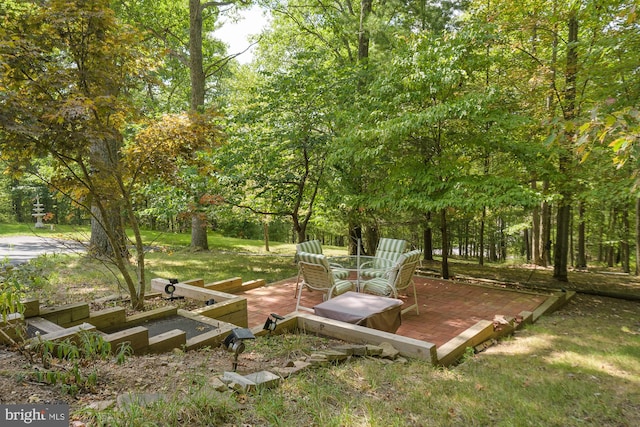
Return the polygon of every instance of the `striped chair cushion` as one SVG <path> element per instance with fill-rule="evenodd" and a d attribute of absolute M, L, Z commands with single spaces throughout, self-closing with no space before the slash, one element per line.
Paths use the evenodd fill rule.
<path fill-rule="evenodd" d="M 364 283 L 361 291 L 365 293 L 369 293 L 387 297 L 392 295 L 392 290 L 389 284 L 389 280 L 385 278 L 374 278 L 365 282 Z"/>
<path fill-rule="evenodd" d="M 332 297 L 340 295 L 346 292 L 354 290 L 354 285 L 352 282 L 344 280 L 336 280 Z"/>
<path fill-rule="evenodd" d="M 298 252 L 299 261 L 305 262 L 313 264 L 319 264 L 325 267 L 327 271 L 331 271 L 329 264 L 326 257 L 322 254 L 303 252 Z"/>
<path fill-rule="evenodd" d="M 387 260 L 393 263 L 397 262 L 399 257 L 404 253 L 407 247 L 408 243 L 407 241 L 399 239 L 381 238 L 379 241 L 378 246 L 376 250 L 375 257 L 383 260 Z M 387 264 L 381 261 L 380 265 L 375 265 L 374 268 L 384 268 Z"/>
<path fill-rule="evenodd" d="M 302 242 L 296 245 L 298 253 L 303 252 L 317 254 L 323 254 L 321 243 L 319 240 L 312 240 L 308 241 Z"/>

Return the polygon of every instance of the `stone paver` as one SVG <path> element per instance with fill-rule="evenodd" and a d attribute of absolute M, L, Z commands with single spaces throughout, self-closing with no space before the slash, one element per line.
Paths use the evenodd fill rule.
<path fill-rule="evenodd" d="M 497 315 L 512 319 L 524 311 L 533 311 L 546 300 L 547 295 L 509 290 L 416 276 L 415 281 L 417 289 L 420 315 L 416 315 L 414 310 L 402 316 L 402 323 L 396 334 L 425 341 L 441 346 L 481 320 L 493 321 Z M 296 303 L 295 292 L 295 277 L 257 289 L 246 291 L 242 295 L 248 299 L 249 327 L 263 325 L 270 313 L 285 315 L 294 312 Z M 310 307 L 322 301 L 322 294 L 318 292 L 310 292 L 305 289 L 301 300 L 303 306 Z"/>

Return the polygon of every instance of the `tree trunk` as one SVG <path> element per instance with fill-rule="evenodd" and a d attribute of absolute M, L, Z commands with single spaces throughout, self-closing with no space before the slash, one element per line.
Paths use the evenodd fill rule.
<path fill-rule="evenodd" d="M 356 225 L 350 227 L 349 251 L 349 255 L 357 255 L 359 250 L 361 254 L 363 253 L 362 240 L 362 228 Z"/>
<path fill-rule="evenodd" d="M 543 265 L 542 254 L 544 245 L 541 244 L 541 225 L 540 208 L 538 204 L 533 208 L 532 215 L 532 241 L 531 245 L 532 249 L 532 260 L 534 264 L 539 265 Z M 531 182 L 531 187 L 535 192 L 537 185 L 535 178 Z"/>
<path fill-rule="evenodd" d="M 370 36 L 369 31 L 366 27 L 366 22 L 368 18 L 372 11 L 372 0 L 361 0 L 360 20 L 359 24 L 358 41 L 358 57 L 359 61 L 367 61 L 369 54 L 369 42 Z"/>
<path fill-rule="evenodd" d="M 431 212 L 426 213 L 426 219 L 423 232 L 423 243 L 424 249 L 423 254 L 424 260 L 433 261 L 433 236 L 431 224 Z"/>
<path fill-rule="evenodd" d="M 470 241 L 469 243 L 470 235 L 470 221 L 466 221 L 465 226 L 465 231 L 464 252 L 464 257 L 466 260 L 469 256 L 469 247 Z"/>
<path fill-rule="evenodd" d="M 559 171 L 565 183 L 560 192 L 562 196 L 557 215 L 557 228 L 554 255 L 554 278 L 561 281 L 568 281 L 568 269 L 567 263 L 570 216 L 571 195 L 567 188 L 568 174 L 570 173 L 571 159 L 569 152 L 574 136 L 573 130 L 567 130 L 564 135 L 563 146 L 560 147 L 559 164 Z M 577 15 L 574 10 L 569 17 L 568 26 L 568 44 L 566 68 L 566 76 L 564 120 L 569 123 L 573 121 L 575 117 L 576 83 L 578 59 L 577 53 L 578 31 L 578 24 Z"/>
<path fill-rule="evenodd" d="M 192 250 L 201 250 L 205 251 L 209 249 L 208 244 L 207 233 L 206 229 L 207 227 L 206 220 L 202 214 L 194 213 L 191 217 L 191 242 L 190 246 Z"/>
<path fill-rule="evenodd" d="M 551 249 L 552 245 L 551 238 L 551 209 L 549 204 L 547 201 L 543 201 L 541 207 L 542 216 L 541 217 L 541 227 L 540 231 L 541 237 L 540 242 L 542 246 L 540 250 L 541 254 L 541 263 L 538 265 L 545 267 L 551 263 Z M 545 181 L 544 185 L 545 193 L 548 186 L 548 181 Z"/>
<path fill-rule="evenodd" d="M 624 207 L 622 214 L 622 237 L 620 242 L 621 250 L 621 258 L 622 268 L 624 273 L 630 273 L 630 268 L 629 263 L 630 259 L 629 236 L 629 231 L 630 227 L 629 220 L 628 209 Z"/>
<path fill-rule="evenodd" d="M 97 205 L 93 204 L 91 208 L 92 215 L 91 220 L 91 233 L 89 247 L 92 254 L 100 258 L 113 258 L 117 256 L 121 258 L 127 258 L 129 254 L 126 245 L 126 238 L 121 217 L 121 209 L 117 206 L 105 206 L 108 218 L 105 219 Z M 112 235 L 118 240 L 114 243 L 118 246 L 114 249 L 110 241 L 108 233 L 105 227 L 109 228 Z"/>
<path fill-rule="evenodd" d="M 269 234 L 269 225 L 267 221 L 263 221 L 263 236 L 265 244 L 265 250 L 266 252 L 270 252 L 270 248 L 269 243 L 270 243 Z"/>
<path fill-rule="evenodd" d="M 568 256 L 568 240 L 569 230 L 570 214 L 571 210 L 569 205 L 565 202 L 558 207 L 557 216 L 556 241 L 554 252 L 554 278 L 561 281 L 568 281 L 567 254 Z"/>
<path fill-rule="evenodd" d="M 307 240 L 306 237 L 306 222 L 299 220 L 299 216 L 297 212 L 293 212 L 292 215 L 293 228 L 296 235 L 297 243 L 303 242 Z"/>
<path fill-rule="evenodd" d="M 91 207 L 91 226 L 90 249 L 91 253 L 100 258 L 108 258 L 114 260 L 118 258 L 128 258 L 125 230 L 123 223 L 122 195 L 112 193 L 118 187 L 113 177 L 118 168 L 119 140 L 115 137 L 94 142 L 90 148 L 90 163 L 92 170 L 91 179 L 93 191 Z"/>
<path fill-rule="evenodd" d="M 635 275 L 638 276 L 640 275 L 640 197 L 637 196 L 635 206 L 635 235 L 636 257 L 635 255 L 636 261 L 636 266 Z"/>
<path fill-rule="evenodd" d="M 446 209 L 443 208 L 441 211 L 441 225 L 442 247 L 442 257 L 441 274 L 443 279 L 449 279 L 448 253 L 449 253 L 448 235 L 447 224 Z"/>
<path fill-rule="evenodd" d="M 202 15 L 203 7 L 199 0 L 189 0 L 190 17 L 189 38 L 189 62 L 191 91 L 190 98 L 190 109 L 194 112 L 202 112 L 204 107 L 205 91 L 205 76 L 203 63 L 202 40 Z M 191 221 L 191 248 L 198 250 L 209 250 L 208 244 L 207 227 L 204 225 L 205 221 L 201 217 L 201 213 L 193 211 Z"/>
<path fill-rule="evenodd" d="M 365 229 L 366 237 L 363 245 L 364 249 L 363 255 L 374 255 L 378 244 L 379 238 L 379 234 L 377 226 L 367 226 Z"/>
<path fill-rule="evenodd" d="M 568 236 L 569 246 L 568 253 L 570 258 L 568 262 L 570 266 L 574 266 L 575 265 L 574 252 L 574 236 L 573 232 L 574 226 L 573 228 L 574 222 L 574 214 L 572 209 L 570 213 L 569 226 L 569 238 Z"/>
<path fill-rule="evenodd" d="M 612 208 L 610 212 L 609 225 L 609 229 L 607 241 L 608 241 L 606 258 L 608 267 L 614 267 L 615 252 L 615 248 L 614 244 L 616 232 L 615 233 L 616 228 L 617 210 Z"/>
<path fill-rule="evenodd" d="M 477 250 L 478 250 L 479 262 L 480 266 L 484 265 L 484 238 L 485 232 L 486 212 L 486 208 L 487 207 L 483 206 L 480 225 L 479 234 L 479 242 Z"/>
<path fill-rule="evenodd" d="M 507 245 L 505 231 L 505 223 L 504 218 L 500 217 L 499 220 L 500 229 L 500 233 L 499 246 L 500 244 L 499 255 L 502 262 L 506 261 L 507 257 Z"/>
<path fill-rule="evenodd" d="M 584 216 L 585 210 L 583 201 L 578 204 L 578 215 L 579 219 L 578 228 L 578 248 L 577 253 L 576 268 L 581 269 L 586 269 L 587 267 L 586 257 L 585 236 L 585 223 Z"/>
<path fill-rule="evenodd" d="M 205 77 L 203 65 L 202 40 L 202 6 L 199 0 L 189 0 L 190 14 L 189 52 L 190 84 L 191 84 L 190 105 L 191 110 L 195 112 L 199 111 L 204 106 L 205 88 Z"/>

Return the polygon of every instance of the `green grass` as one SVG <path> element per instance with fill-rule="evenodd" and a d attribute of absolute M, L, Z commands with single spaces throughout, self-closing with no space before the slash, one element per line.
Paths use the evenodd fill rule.
<path fill-rule="evenodd" d="M 150 425 L 180 425 L 179 420 L 189 420 L 189 425 L 209 425 L 207 419 L 215 420 L 215 425 L 328 426 L 634 426 L 640 422 L 640 327 L 637 320 L 635 303 L 604 300 L 593 307 L 594 297 L 578 297 L 569 307 L 547 317 L 481 354 L 469 356 L 455 368 L 438 368 L 417 360 L 390 363 L 368 358 L 354 358 L 338 365 L 312 368 L 287 379 L 276 388 L 248 393 L 215 393 L 208 388 L 206 367 L 192 380 L 193 388 L 179 398 L 148 408 L 137 406 L 128 412 L 111 411 L 110 425 L 135 425 L 136 421 L 145 420 Z M 294 359 L 311 352 L 317 338 L 288 336 L 261 338 L 251 345 L 252 353 L 266 357 L 276 354 L 291 354 Z"/>
<path fill-rule="evenodd" d="M 143 230 L 142 236 L 147 252 L 145 256 L 145 269 L 147 290 L 153 278 L 176 278 L 183 280 L 202 278 L 207 283 L 238 277 L 245 281 L 263 279 L 268 283 L 279 281 L 296 275 L 297 269 L 294 259 L 295 243 L 270 242 L 269 253 L 265 249 L 263 241 L 224 237 L 218 233 L 208 232 L 209 251 L 193 251 L 189 249 L 190 233 L 171 233 Z M 112 293 L 127 293 L 126 287 L 116 269 L 83 255 L 49 255 L 32 262 L 38 265 L 41 275 L 49 278 L 48 285 L 33 290 L 32 295 L 52 304 L 69 303 L 68 298 L 85 300 Z M 88 227 L 58 226 L 53 232 L 49 229 L 35 229 L 30 225 L 0 224 L 0 236 L 30 235 L 77 240 L 85 242 L 90 238 Z M 326 246 L 324 251 L 330 255 L 346 254 L 346 248 Z"/>
<path fill-rule="evenodd" d="M 354 358 L 343 364 L 310 369 L 284 381 L 276 388 L 247 394 L 226 392 L 222 394 L 211 391 L 207 380 L 212 374 L 207 366 L 187 374 L 192 376 L 191 387 L 163 404 L 148 406 L 133 405 L 125 410 L 78 411 L 99 425 L 214 425 L 421 426 L 631 426 L 640 424 L 640 331 L 639 303 L 578 294 L 570 304 L 478 355 L 469 354 L 456 368 L 437 368 L 418 360 L 388 363 L 375 359 Z M 149 277 L 202 278 L 209 282 L 240 275 L 244 280 L 259 278 L 276 281 L 296 274 L 293 259 L 295 248 L 292 244 L 271 244 L 273 253 L 265 253 L 262 242 L 226 238 L 210 234 L 210 252 L 192 252 L 188 250 L 189 235 L 145 233 L 145 238 L 155 249 L 146 256 Z M 83 257 L 53 256 L 39 260 L 40 275 L 50 277 L 51 284 L 39 290 L 50 295 L 72 293 L 75 297 L 88 300 L 114 286 L 114 276 L 102 266 Z M 311 353 L 315 337 L 298 336 L 276 337 L 257 339 L 251 349 L 257 355 L 289 355 L 295 359 Z M 507 277 L 512 271 L 493 266 L 483 271 Z M 613 279 L 586 273 L 591 281 Z"/>

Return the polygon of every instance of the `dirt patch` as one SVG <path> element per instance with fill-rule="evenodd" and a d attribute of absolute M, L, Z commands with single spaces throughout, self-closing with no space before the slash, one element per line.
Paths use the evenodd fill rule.
<path fill-rule="evenodd" d="M 84 389 L 74 396 L 64 392 L 62 386 L 46 384 L 35 379 L 34 373 L 45 370 L 41 364 L 10 347 L 0 347 L 0 389 L 4 391 L 0 396 L 0 404 L 21 404 L 32 403 L 42 404 L 67 403 L 71 405 L 72 410 L 87 407 L 99 407 L 106 403 L 115 401 L 119 395 L 129 393 L 160 393 L 168 395 L 187 393 L 195 381 L 212 379 L 233 370 L 233 355 L 220 347 L 186 352 L 175 350 L 171 353 L 130 356 L 123 364 L 118 364 L 112 359 L 81 362 L 81 369 L 87 374 L 95 371 L 98 375 L 98 382 L 95 386 Z M 237 371 L 240 375 L 285 366 L 289 361 L 298 359 L 315 351 L 335 347 L 343 342 L 320 337 L 285 334 L 258 338 L 247 342 L 245 352 L 239 355 Z M 64 360 L 54 359 L 49 369 L 61 372 L 70 372 L 73 364 Z M 277 346 L 271 345 L 276 339 L 287 344 Z M 282 347 L 297 350 L 282 352 Z"/>

